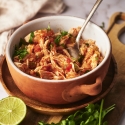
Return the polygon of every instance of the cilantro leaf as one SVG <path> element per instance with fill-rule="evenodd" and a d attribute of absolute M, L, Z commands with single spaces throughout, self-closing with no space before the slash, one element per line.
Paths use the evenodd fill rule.
<path fill-rule="evenodd" d="M 29 43 L 33 43 L 33 39 L 35 35 L 34 36 L 34 32 L 31 32 L 30 35 Z"/>
<path fill-rule="evenodd" d="M 14 55 L 15 56 L 19 56 L 19 59 L 23 59 L 28 53 L 29 52 L 25 49 L 27 48 L 19 48 L 21 49 L 15 48 Z"/>
<path fill-rule="evenodd" d="M 61 38 L 61 35 L 60 35 L 56 36 L 56 37 L 54 41 L 56 44 L 56 45 L 60 45 L 59 44 Z"/>
<path fill-rule="evenodd" d="M 64 36 L 68 34 L 68 32 L 66 31 L 62 31 L 61 30 L 60 35 L 56 36 L 55 40 L 53 41 L 57 44 L 55 45 L 59 45 L 60 41 L 60 39 Z"/>
<path fill-rule="evenodd" d="M 68 34 L 68 32 L 66 31 L 61 31 L 61 36 L 64 36 Z"/>

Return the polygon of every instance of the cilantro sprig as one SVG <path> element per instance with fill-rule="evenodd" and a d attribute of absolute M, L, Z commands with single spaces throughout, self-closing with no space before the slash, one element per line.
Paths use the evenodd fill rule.
<path fill-rule="evenodd" d="M 27 48 L 22 48 L 18 49 L 15 49 L 14 56 L 19 56 L 19 59 L 23 59 L 28 53 L 29 52 L 25 49 Z"/>
<path fill-rule="evenodd" d="M 22 38 L 20 38 L 19 46 L 17 47 L 16 45 L 15 48 L 13 56 L 18 56 L 20 58 L 18 59 L 23 59 L 28 53 L 27 49 L 25 47 L 28 43 Z"/>
<path fill-rule="evenodd" d="M 111 106 L 106 109 L 103 108 L 104 103 L 104 99 L 102 99 L 101 102 L 100 106 L 99 104 L 87 104 L 89 105 L 85 107 L 84 110 L 81 110 L 77 111 L 73 114 L 67 117 L 66 119 L 62 120 L 58 123 L 53 123 L 49 124 L 42 121 L 37 123 L 39 124 L 37 125 L 107 125 L 107 121 L 103 121 L 105 116 L 116 107 L 114 107 L 115 105 L 115 104 Z"/>
<path fill-rule="evenodd" d="M 61 30 L 60 35 L 56 36 L 55 40 L 53 41 L 57 44 L 55 45 L 59 45 L 60 41 L 62 37 L 68 34 L 68 32 L 66 31 L 62 31 Z"/>
<path fill-rule="evenodd" d="M 29 43 L 33 43 L 33 39 L 35 35 L 34 36 L 34 32 L 31 32 L 30 35 Z"/>

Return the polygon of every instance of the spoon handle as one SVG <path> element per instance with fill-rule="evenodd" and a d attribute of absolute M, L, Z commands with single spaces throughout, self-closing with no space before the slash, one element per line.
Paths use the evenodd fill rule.
<path fill-rule="evenodd" d="M 78 34 L 76 40 L 78 46 L 79 48 L 79 42 L 81 35 L 87 24 L 91 18 L 98 7 L 103 0 L 97 0 L 90 12 L 87 18 L 81 28 L 81 29 Z"/>

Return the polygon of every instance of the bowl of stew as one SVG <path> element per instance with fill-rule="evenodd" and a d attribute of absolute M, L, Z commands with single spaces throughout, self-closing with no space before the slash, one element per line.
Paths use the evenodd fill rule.
<path fill-rule="evenodd" d="M 73 45 L 80 29 L 84 21 L 84 19 L 68 16 L 49 16 L 47 17 L 43 17 L 29 22 L 23 25 L 16 30 L 12 35 L 6 47 L 6 58 L 8 67 L 12 77 L 15 83 L 20 90 L 28 97 L 35 100 L 49 104 L 66 104 L 75 102 L 83 99 L 89 96 L 95 96 L 99 94 L 102 90 L 102 84 L 108 70 L 109 65 L 111 57 L 111 44 L 109 39 L 105 32 L 101 28 L 95 24 L 91 22 L 89 22 L 81 36 L 79 48 L 79 57 L 75 58 L 71 56 L 69 52 L 69 48 Z"/>

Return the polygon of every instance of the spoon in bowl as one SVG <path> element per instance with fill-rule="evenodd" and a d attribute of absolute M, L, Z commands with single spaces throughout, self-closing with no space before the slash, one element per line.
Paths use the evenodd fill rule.
<path fill-rule="evenodd" d="M 72 57 L 77 58 L 79 57 L 79 52 L 80 54 L 79 49 L 79 44 L 81 36 L 86 26 L 91 18 L 98 7 L 103 0 L 97 0 L 89 14 L 81 28 L 77 36 L 75 44 L 72 46 L 68 47 L 69 52 Z"/>

